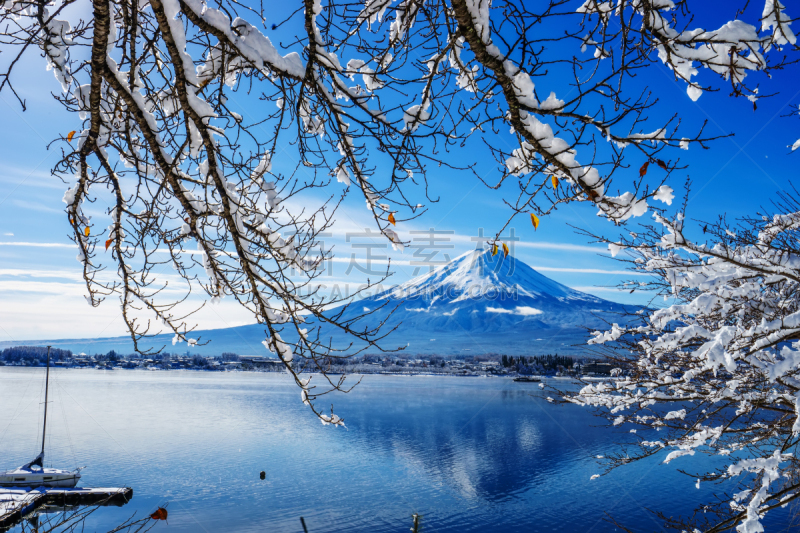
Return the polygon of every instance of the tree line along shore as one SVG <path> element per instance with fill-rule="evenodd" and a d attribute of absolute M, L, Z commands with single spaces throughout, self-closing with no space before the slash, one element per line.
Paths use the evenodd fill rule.
<path fill-rule="evenodd" d="M 589 358 L 573 357 L 554 354 L 526 356 L 499 354 L 489 354 L 462 356 L 387 354 L 366 354 L 350 357 L 335 357 L 321 358 L 317 361 L 303 361 L 299 371 L 339 373 L 371 374 L 375 373 L 463 375 L 555 375 L 610 374 L 611 364 Z M 50 353 L 52 366 L 67 368 L 172 370 L 184 369 L 210 371 L 284 371 L 283 363 L 278 358 L 273 358 L 224 352 L 217 356 L 202 356 L 189 353 L 164 353 L 148 355 L 118 353 L 112 350 L 104 354 L 76 354 L 69 350 L 53 348 Z M 38 346 L 20 346 L 3 349 L 0 353 L 0 366 L 17 366 L 36 367 L 46 365 L 47 348 Z"/>

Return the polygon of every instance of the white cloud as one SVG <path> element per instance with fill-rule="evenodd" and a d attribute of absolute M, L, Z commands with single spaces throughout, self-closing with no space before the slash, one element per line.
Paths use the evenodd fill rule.
<path fill-rule="evenodd" d="M 79 281 L 83 279 L 79 271 L 57 270 L 26 269 L 15 268 L 0 268 L 0 277 L 21 277 L 44 278 L 61 278 Z"/>
<path fill-rule="evenodd" d="M 64 296 L 68 295 L 75 296 L 84 295 L 85 287 L 78 283 L 45 282 L 35 281 L 0 281 L 0 292 L 42 293 L 52 295 L 60 295 Z"/>
<path fill-rule="evenodd" d="M 65 294 L 46 294 L 30 292 L 16 295 L 3 294 L 2 298 L 4 305 L 0 307 L 0 338 L 4 341 L 22 341 L 26 340 L 115 336 L 125 334 L 124 324 L 118 312 L 118 307 L 111 302 L 98 308 L 93 308 L 87 304 L 84 298 L 72 290 Z"/>
<path fill-rule="evenodd" d="M 582 268 L 554 267 L 534 265 L 528 265 L 534 269 L 541 272 L 585 273 L 613 275 L 649 275 L 649 274 L 624 270 L 612 270 L 593 268 Z M 368 264 L 365 262 L 365 258 L 357 254 L 355 260 L 349 255 L 342 254 L 341 256 L 331 258 L 329 261 L 333 263 L 352 263 L 365 267 L 369 265 L 377 266 L 390 264 L 388 260 L 375 258 L 371 258 Z M 392 259 L 391 266 L 419 266 L 420 260 L 413 261 L 407 260 L 398 260 Z M 456 257 L 458 254 L 451 254 L 451 259 Z M 428 271 L 421 271 L 422 275 Z"/>
<path fill-rule="evenodd" d="M 2 235 L 7 236 L 12 236 L 13 238 L 14 234 L 10 232 L 7 232 Z"/>
<path fill-rule="evenodd" d="M 51 207 L 51 206 L 38 202 L 34 202 L 23 200 L 15 199 L 11 202 L 18 207 L 24 209 L 36 211 L 53 213 L 60 214 L 64 214 L 64 209 Z"/>
<path fill-rule="evenodd" d="M 629 292 L 630 288 L 623 290 L 614 287 L 592 286 L 573 286 L 572 289 L 583 292 L 595 291 L 600 292 Z"/>
<path fill-rule="evenodd" d="M 637 272 L 626 270 L 611 270 L 591 268 L 576 268 L 556 267 L 552 267 L 529 265 L 534 269 L 541 272 L 553 272 L 576 273 L 588 273 L 614 275 L 633 275 L 648 276 L 648 273 Z"/>
<path fill-rule="evenodd" d="M 616 293 L 630 293 L 631 288 L 621 289 L 613 287 L 595 286 L 576 286 L 571 288 L 578 291 L 589 293 L 599 292 Z"/>
<path fill-rule="evenodd" d="M 518 242 L 513 245 L 520 248 L 545 249 L 559 250 L 602 254 L 608 251 L 604 248 L 591 246 L 546 242 Z"/>
<path fill-rule="evenodd" d="M 85 290 L 85 285 L 81 271 L 76 266 L 75 270 L 61 269 L 57 270 L 14 268 L 0 268 L 0 277 L 21 278 L 16 281 L 0 281 L 6 285 L 0 286 L 0 290 L 14 290 L 14 284 L 21 286 L 18 290 L 26 292 L 31 291 L 21 287 L 26 284 L 36 283 L 44 285 L 52 283 L 54 287 L 53 294 L 59 294 L 59 287 L 60 283 L 32 281 L 27 278 L 65 279 L 75 281 L 73 285 Z M 169 286 L 160 292 L 166 292 L 179 293 L 184 291 L 181 287 L 186 287 L 185 280 L 176 274 L 156 273 L 156 283 L 169 283 Z M 102 283 L 112 283 L 119 280 L 114 272 L 104 271 L 96 274 L 95 281 Z M 33 292 L 45 292 L 37 290 Z"/>
<path fill-rule="evenodd" d="M 59 190 L 64 190 L 67 186 L 59 179 L 53 176 L 49 170 L 40 170 L 36 169 L 32 171 L 26 168 L 3 165 L 0 168 L 0 183 L 4 183 L 17 186 L 24 187 L 49 188 Z"/>
<path fill-rule="evenodd" d="M 369 264 L 386 265 L 389 263 L 388 258 L 381 258 L 386 256 L 379 255 L 370 257 L 368 263 L 359 250 L 354 259 L 350 254 L 343 254 L 340 256 L 333 257 L 327 260 L 333 263 L 342 263 L 358 265 L 366 268 Z M 410 260 L 400 260 L 392 259 L 390 264 L 395 265 L 412 266 Z M 371 252 L 377 255 L 380 251 Z M 421 261 L 417 261 L 418 264 Z"/>
<path fill-rule="evenodd" d="M 31 247 L 54 248 L 75 248 L 77 245 L 70 243 L 54 243 L 38 242 L 40 243 L 32 242 L 0 242 L 0 246 L 8 246 Z"/>
<path fill-rule="evenodd" d="M 516 248 L 547 249 L 601 254 L 607 252 L 606 248 L 602 247 L 550 242 L 525 242 L 519 241 L 512 244 Z M 436 241 L 445 244 L 467 244 L 472 248 L 479 244 L 485 243 L 491 236 L 486 236 L 482 241 L 478 241 L 476 236 L 455 233 L 453 234 L 442 234 L 436 235 L 437 239 L 446 239 L 448 240 Z M 409 238 L 415 238 L 421 241 L 428 241 L 424 233 L 409 234 Z M 429 226 L 421 227 L 409 226 L 408 230 L 427 232 L 430 228 Z M 446 230 L 451 228 L 436 228 L 440 230 Z M 447 253 L 453 253 L 449 250 L 442 250 Z"/>
<path fill-rule="evenodd" d="M 48 340 L 69 338 L 88 339 L 120 336 L 128 333 L 120 312 L 119 301 L 112 296 L 95 308 L 89 306 L 83 296 L 85 289 L 81 284 L 51 284 L 35 286 L 25 283 L 27 291 L 13 292 L 4 292 L 0 298 L 3 303 L 0 307 L 0 341 Z M 256 323 L 248 311 L 229 298 L 216 305 L 207 305 L 186 320 L 189 326 L 197 324 L 200 330 L 224 328 Z M 201 301 L 195 297 L 174 312 L 185 313 L 198 307 Z M 166 332 L 161 324 L 155 324 L 154 332 Z M 153 319 L 152 315 L 142 312 L 139 319 Z M 58 285 L 66 292 L 54 294 L 48 291 L 56 290 Z"/>
<path fill-rule="evenodd" d="M 201 255 L 205 255 L 205 251 L 201 250 L 194 250 L 188 249 L 190 250 L 182 250 L 177 252 L 178 254 Z M 171 253 L 170 249 L 162 249 L 160 248 L 155 250 L 158 253 Z M 218 252 L 226 255 L 231 256 L 232 254 L 225 252 Z"/>
<path fill-rule="evenodd" d="M 322 238 L 329 246 L 328 240 L 335 241 L 345 241 L 348 234 L 359 242 L 370 241 L 377 243 L 388 243 L 387 239 L 380 233 L 371 217 L 367 216 L 361 207 L 357 208 L 348 205 L 339 207 L 336 212 L 337 216 L 335 221 L 329 229 L 330 235 Z M 477 235 L 467 234 L 456 232 L 454 227 L 445 227 L 437 224 L 436 230 L 443 231 L 454 230 L 452 234 L 441 233 L 436 235 L 437 243 L 444 245 L 456 245 L 457 249 L 440 249 L 440 254 L 449 254 L 454 257 L 465 251 L 473 249 L 480 244 L 484 244 L 492 235 L 487 235 L 479 241 Z M 557 242 L 530 242 L 518 241 L 513 244 L 513 248 L 543 250 L 557 250 L 571 252 L 602 254 L 607 253 L 607 249 L 603 247 Z M 432 225 L 420 225 L 418 220 L 416 224 L 407 224 L 403 226 L 403 230 L 400 235 L 401 239 L 410 241 L 411 245 L 429 243 L 427 235 Z M 294 212 L 308 207 L 303 203 L 296 202 L 292 206 Z M 364 235 L 367 231 L 371 233 L 370 238 Z M 351 243 L 345 243 L 346 247 Z M 349 254 L 341 254 L 346 255 L 349 259 Z"/>

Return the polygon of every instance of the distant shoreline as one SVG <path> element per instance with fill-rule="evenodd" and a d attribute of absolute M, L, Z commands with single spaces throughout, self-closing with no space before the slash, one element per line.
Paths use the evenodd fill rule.
<path fill-rule="evenodd" d="M 101 372 L 111 372 L 128 371 L 142 373 L 195 372 L 199 373 L 220 374 L 280 374 L 285 370 L 245 369 L 233 369 L 211 370 L 196 368 L 125 368 L 121 367 L 103 368 L 79 366 L 62 366 L 61 369 L 68 370 L 89 370 Z M 475 373 L 435 372 L 416 372 L 412 371 L 400 372 L 378 371 L 372 372 L 352 371 L 350 372 L 331 372 L 327 375 L 369 376 L 373 375 L 396 377 L 447 377 L 470 378 L 504 378 L 513 380 L 514 378 L 532 376 L 528 374 L 479 372 Z M 569 380 L 574 382 L 585 381 L 605 381 L 613 378 L 611 376 L 563 375 L 542 374 L 534 376 L 544 380 Z M 41 367 L 29 365 L 0 365 L 0 371 L 7 369 L 32 369 Z M 310 376 L 321 372 L 309 372 Z"/>

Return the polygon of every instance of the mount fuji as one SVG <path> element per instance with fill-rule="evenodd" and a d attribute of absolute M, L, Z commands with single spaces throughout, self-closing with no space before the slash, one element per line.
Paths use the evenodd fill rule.
<path fill-rule="evenodd" d="M 476 250 L 459 256 L 448 264 L 377 295 L 361 300 L 341 316 L 346 319 L 381 306 L 386 313 L 374 315 L 385 320 L 385 329 L 397 328 L 382 344 L 386 347 L 405 346 L 405 352 L 416 353 L 462 354 L 497 353 L 532 355 L 548 353 L 578 354 L 586 351 L 585 341 L 589 338 L 589 329 L 609 329 L 611 323 L 630 322 L 630 315 L 642 308 L 608 301 L 570 288 L 544 276 L 520 260 L 499 253 L 493 256 L 489 250 Z M 391 315 L 384 317 L 393 308 Z"/>
<path fill-rule="evenodd" d="M 329 311 L 331 315 L 341 313 L 340 320 L 350 320 L 365 314 L 354 326 L 361 330 L 372 328 L 385 321 L 383 332 L 395 329 L 380 343 L 385 350 L 403 347 L 406 354 L 470 355 L 488 353 L 503 353 L 513 355 L 534 355 L 552 353 L 564 355 L 585 353 L 589 330 L 609 328 L 611 323 L 629 322 L 632 314 L 642 308 L 612 302 L 569 288 L 546 277 L 519 260 L 499 253 L 493 256 L 490 251 L 476 250 L 464 254 L 430 272 L 375 295 Z M 214 356 L 226 351 L 249 355 L 268 355 L 261 342 L 265 338 L 264 325 L 252 325 L 194 332 L 194 336 L 210 343 L 190 348 L 192 353 Z M 133 351 L 129 336 L 100 339 L 68 339 L 47 342 L 55 347 L 71 349 L 76 352 L 103 353 L 112 350 L 129 354 Z M 351 343 L 351 338 L 330 327 L 323 327 L 321 337 L 331 339 L 335 345 L 343 346 Z M 150 343 L 155 347 L 166 345 L 166 351 L 171 351 L 172 335 L 157 335 Z M 182 352 L 186 346 L 175 346 Z"/>

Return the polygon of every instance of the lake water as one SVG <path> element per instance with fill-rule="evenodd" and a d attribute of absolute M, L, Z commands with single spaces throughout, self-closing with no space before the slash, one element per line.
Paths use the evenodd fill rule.
<path fill-rule="evenodd" d="M 348 429 L 324 426 L 301 404 L 299 391 L 286 374 L 70 370 L 56 369 L 51 373 L 51 401 L 46 464 L 63 468 L 85 465 L 83 487 L 133 486 L 135 498 L 123 508 L 104 508 L 90 517 L 85 531 L 106 531 L 135 512 L 141 517 L 168 503 L 169 524 L 159 523 L 153 531 L 250 532 L 302 532 L 299 517 L 303 516 L 310 532 L 408 532 L 414 512 L 422 515 L 422 532 L 616 531 L 604 513 L 637 530 L 662 531 L 661 524 L 647 508 L 683 516 L 712 494 L 714 486 L 695 488 L 693 480 L 675 472 L 678 466 L 691 469 L 695 457 L 665 465 L 655 461 L 641 462 L 591 481 L 590 477 L 601 470 L 595 457 L 613 451 L 626 434 L 599 427 L 590 411 L 576 406 L 552 405 L 539 396 L 538 387 L 501 378 L 412 377 L 367 376 L 352 393 L 333 397 L 337 414 L 344 417 Z M 35 457 L 40 445 L 44 369 L 0 368 L 0 469 L 15 467 Z M 793 512 L 788 508 L 768 521 L 773 526 L 788 524 Z"/>

